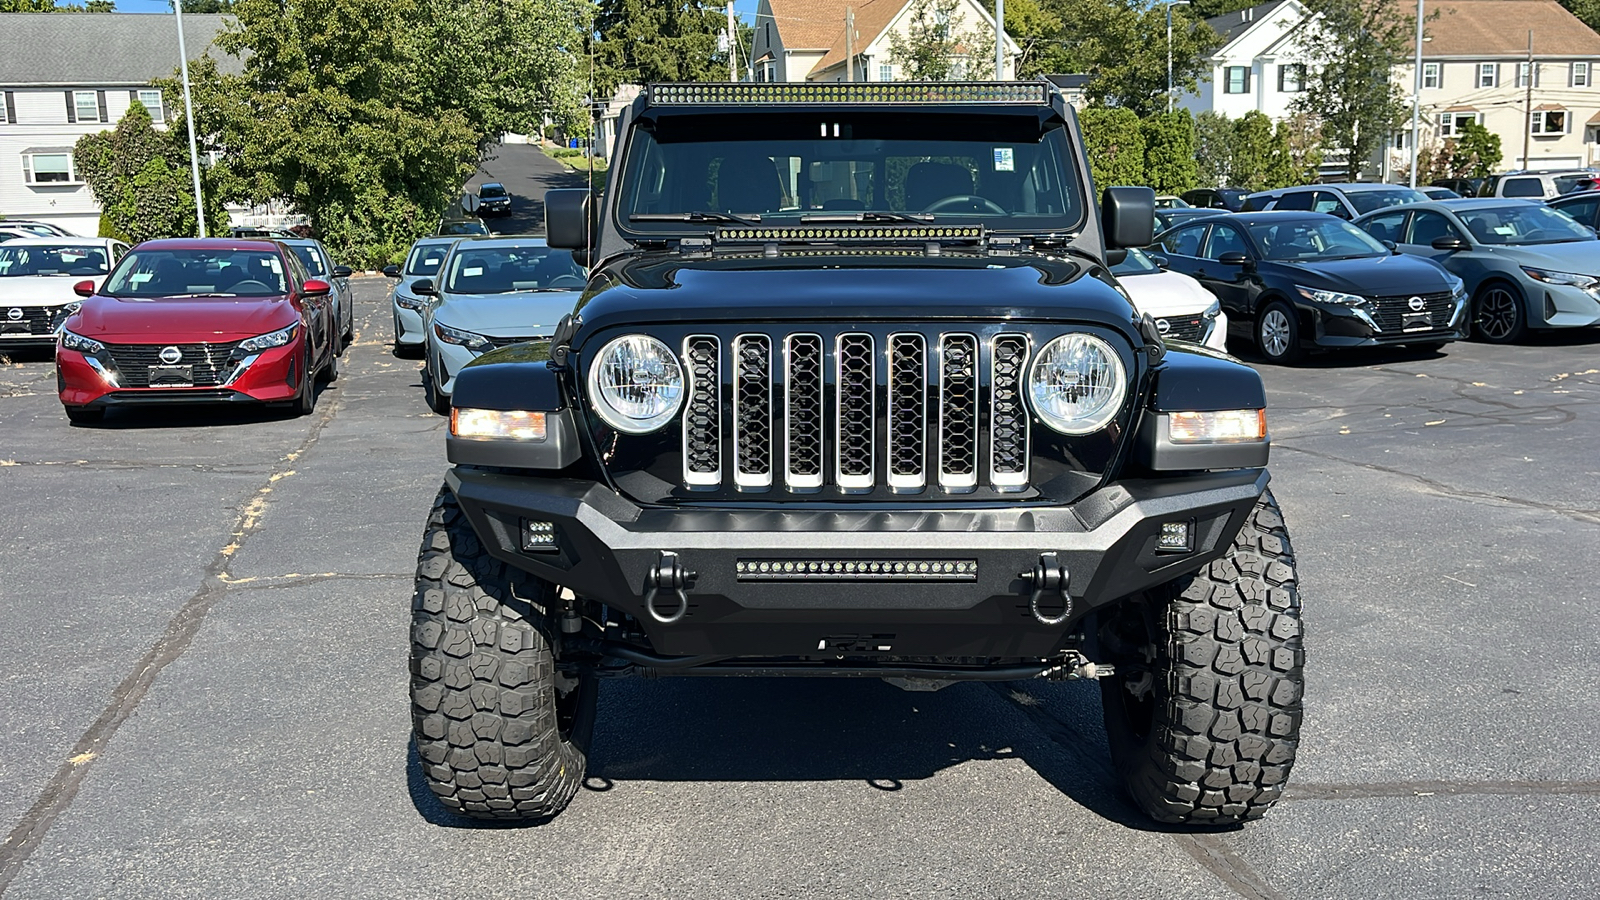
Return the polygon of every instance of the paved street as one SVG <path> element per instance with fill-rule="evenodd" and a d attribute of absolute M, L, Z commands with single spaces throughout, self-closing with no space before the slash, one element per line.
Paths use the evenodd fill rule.
<path fill-rule="evenodd" d="M 541 828 L 479 828 L 448 817 L 425 790 L 410 743 L 405 662 L 411 572 L 424 518 L 441 478 L 443 421 L 423 406 L 417 364 L 391 357 L 385 279 L 358 279 L 358 341 L 311 417 L 294 419 L 235 411 L 114 414 L 102 428 L 70 428 L 55 397 L 52 365 L 39 355 L 0 367 L 0 709 L 1 894 L 6 898 L 530 897 L 1303 898 L 1590 897 L 1600 894 L 1600 759 L 1592 732 L 1600 717 L 1600 461 L 1600 334 L 1561 337 L 1522 347 L 1452 346 L 1445 356 L 1365 355 L 1268 370 L 1275 484 L 1299 552 L 1308 635 L 1306 739 L 1287 799 L 1263 821 L 1223 834 L 1173 834 L 1145 823 L 1113 789 L 1094 686 L 1022 683 L 907 694 L 878 681 L 640 680 L 603 683 L 590 779 L 565 815 Z"/>
<path fill-rule="evenodd" d="M 512 195 L 512 212 L 508 216 L 485 219 L 485 224 L 496 234 L 544 234 L 543 194 L 548 190 L 556 188 L 584 187 L 584 178 L 545 154 L 536 145 L 520 144 L 503 144 L 493 148 L 491 158 L 480 165 L 479 170 L 467 184 L 467 189 L 475 193 L 482 183 L 499 181 Z"/>

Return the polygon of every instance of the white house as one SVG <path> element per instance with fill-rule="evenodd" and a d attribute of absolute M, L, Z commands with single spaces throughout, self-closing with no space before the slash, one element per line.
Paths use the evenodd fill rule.
<path fill-rule="evenodd" d="M 152 79 L 172 76 L 180 64 L 174 16 L 106 13 L 8 13 L 0 17 L 0 195 L 0 217 L 46 221 L 86 237 L 96 235 L 100 211 L 74 165 L 72 150 L 79 137 L 113 127 L 133 103 L 143 103 L 158 124 L 183 116 L 181 106 L 166 107 L 161 92 L 149 86 Z M 193 59 L 206 54 L 226 19 L 218 15 L 184 15 L 186 48 Z M 224 71 L 237 71 L 238 61 L 219 52 L 212 54 Z"/>
<path fill-rule="evenodd" d="M 1176 104 L 1196 114 L 1209 110 L 1235 119 L 1254 109 L 1279 122 L 1292 114 L 1291 106 L 1304 89 L 1309 57 L 1305 48 L 1310 18 L 1308 9 L 1298 0 L 1275 0 L 1206 20 L 1207 24 L 1224 38 L 1225 43 L 1210 57 L 1208 71 L 1202 73 L 1197 93 L 1180 94 Z"/>
<path fill-rule="evenodd" d="M 794 82 L 894 81 L 905 77 L 890 57 L 890 35 L 905 34 L 913 17 L 914 0 L 760 0 L 754 22 L 753 77 L 755 81 Z M 947 25 L 956 33 L 968 32 L 983 35 L 991 40 L 983 63 L 960 57 L 955 60 L 955 77 L 964 77 L 970 65 L 974 73 L 992 70 L 994 20 L 988 9 L 976 0 L 961 0 Z M 1007 36 L 1005 61 L 1001 78 L 1012 78 L 1021 48 Z M 853 35 L 847 36 L 846 22 L 854 22 Z"/>

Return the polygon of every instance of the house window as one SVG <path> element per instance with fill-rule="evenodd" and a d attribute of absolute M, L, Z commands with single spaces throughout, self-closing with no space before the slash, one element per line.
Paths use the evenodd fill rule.
<path fill-rule="evenodd" d="M 1225 67 L 1224 92 L 1228 94 L 1244 94 L 1249 92 L 1249 77 L 1250 71 L 1248 67 L 1240 66 Z"/>
<path fill-rule="evenodd" d="M 1524 62 L 1517 65 L 1516 86 L 1520 88 L 1529 86 L 1530 68 L 1530 63 Z M 1538 85 L 1538 72 L 1537 68 L 1531 68 L 1534 87 Z"/>
<path fill-rule="evenodd" d="M 776 71 L 777 67 L 775 62 L 770 62 L 765 65 L 766 73 L 766 82 L 776 82 L 777 80 Z"/>
<path fill-rule="evenodd" d="M 952 59 L 950 69 L 950 76 L 952 80 L 962 81 L 967 79 L 968 63 L 967 59 L 965 57 Z"/>
<path fill-rule="evenodd" d="M 881 82 L 890 82 L 894 80 L 894 70 L 892 64 L 880 64 L 878 67 L 878 80 Z"/>
<path fill-rule="evenodd" d="M 100 122 L 97 94 L 93 91 L 76 91 L 73 95 L 76 121 L 80 123 L 87 122 Z"/>
<path fill-rule="evenodd" d="M 26 153 L 22 155 L 24 181 L 28 184 L 68 184 L 80 182 L 75 170 L 70 152 L 62 152 L 48 152 Z"/>
<path fill-rule="evenodd" d="M 1481 113 L 1469 112 L 1441 113 L 1440 120 L 1440 138 L 1450 138 L 1460 136 L 1466 125 L 1480 123 Z"/>
<path fill-rule="evenodd" d="M 1278 91 L 1283 92 L 1300 92 L 1304 90 L 1305 74 L 1305 66 L 1301 64 L 1285 64 L 1279 66 L 1278 75 Z"/>
<path fill-rule="evenodd" d="M 1587 62 L 1575 62 L 1571 64 L 1570 75 L 1571 86 L 1576 87 L 1586 87 L 1590 86 L 1590 64 Z"/>
<path fill-rule="evenodd" d="M 1441 64 L 1437 63 L 1425 63 L 1423 66 L 1423 87 L 1426 89 L 1437 89 L 1441 87 L 1442 81 Z"/>
<path fill-rule="evenodd" d="M 158 123 L 164 123 L 164 113 L 162 95 L 160 90 L 139 90 L 137 94 L 138 101 L 145 106 L 149 113 L 153 122 Z"/>
<path fill-rule="evenodd" d="M 1569 133 L 1571 117 L 1566 110 L 1535 110 L 1532 116 L 1530 128 L 1530 133 L 1534 135 L 1563 135 Z"/>
<path fill-rule="evenodd" d="M 1477 88 L 1493 88 L 1498 86 L 1498 64 L 1492 63 L 1484 63 L 1478 65 Z"/>

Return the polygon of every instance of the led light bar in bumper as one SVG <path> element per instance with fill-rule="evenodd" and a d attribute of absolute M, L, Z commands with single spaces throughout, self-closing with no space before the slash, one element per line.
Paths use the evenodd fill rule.
<path fill-rule="evenodd" d="M 738 581 L 976 581 L 978 568 L 977 560 L 914 559 L 742 559 L 736 562 L 735 573 Z"/>

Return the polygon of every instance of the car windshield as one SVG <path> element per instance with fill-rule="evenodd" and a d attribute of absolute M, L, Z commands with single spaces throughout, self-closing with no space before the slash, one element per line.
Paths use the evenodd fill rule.
<path fill-rule="evenodd" d="M 1118 276 L 1138 275 L 1155 273 L 1161 270 L 1144 251 L 1137 249 L 1128 249 L 1124 261 L 1111 267 L 1111 271 Z"/>
<path fill-rule="evenodd" d="M 1428 197 L 1419 191 L 1408 188 L 1398 188 L 1390 190 L 1376 190 L 1350 191 L 1345 193 L 1346 200 L 1361 214 L 1387 207 L 1427 201 Z"/>
<path fill-rule="evenodd" d="M 496 184 L 487 184 L 480 187 L 479 196 L 482 198 L 496 198 L 506 196 L 506 191 L 503 186 Z"/>
<path fill-rule="evenodd" d="M 463 221 L 442 223 L 438 233 L 442 235 L 485 235 L 489 233 L 486 226 L 479 222 Z"/>
<path fill-rule="evenodd" d="M 1593 188 L 1597 182 L 1597 176 L 1590 173 L 1580 173 L 1571 175 L 1557 176 L 1553 178 L 1554 185 L 1558 194 L 1566 194 L 1581 190 L 1588 190 Z"/>
<path fill-rule="evenodd" d="M 1525 245 L 1595 240 L 1594 234 L 1568 216 L 1541 205 L 1529 204 L 1485 209 L 1457 210 L 1458 214 L 1478 243 L 1496 245 Z"/>
<path fill-rule="evenodd" d="M 280 296 L 289 293 L 283 261 L 274 251 L 196 249 L 134 250 L 125 257 L 108 279 L 101 293 L 110 296 L 128 298 L 230 296 Z"/>
<path fill-rule="evenodd" d="M 726 220 L 729 215 L 779 226 L 859 221 L 981 223 L 993 228 L 1050 231 L 1070 229 L 1082 219 L 1081 189 L 1072 166 L 1066 130 L 1058 124 L 1041 127 L 1035 115 L 934 115 L 877 109 L 872 111 L 784 112 L 742 114 L 735 129 L 726 116 L 699 114 L 662 115 L 650 130 L 639 130 L 626 159 L 618 223 L 631 230 L 683 230 L 683 221 Z"/>
<path fill-rule="evenodd" d="M 431 276 L 437 273 L 449 248 L 448 244 L 435 244 L 414 245 L 407 262 L 405 273 L 412 276 Z"/>
<path fill-rule="evenodd" d="M 498 294 L 528 291 L 565 291 L 583 289 L 586 280 L 583 269 L 576 264 L 570 250 L 558 250 L 540 246 L 505 246 L 493 247 L 472 246 L 460 248 L 451 258 L 448 272 L 444 279 L 446 292 L 462 294 Z"/>
<path fill-rule="evenodd" d="M 37 276 L 99 276 L 108 272 L 107 250 L 103 247 L 65 244 L 55 245 L 32 244 L 0 246 L 0 277 Z"/>
<path fill-rule="evenodd" d="M 305 266 L 311 276 L 320 278 L 325 276 L 326 271 L 323 266 L 321 256 L 313 247 L 300 245 L 290 246 L 290 248 Z"/>
<path fill-rule="evenodd" d="M 1389 249 L 1358 228 L 1342 220 L 1326 217 L 1314 219 L 1294 219 L 1289 221 L 1260 223 L 1250 226 L 1250 233 L 1262 250 L 1265 259 L 1277 261 L 1312 261 L 1382 256 L 1391 254 Z"/>

